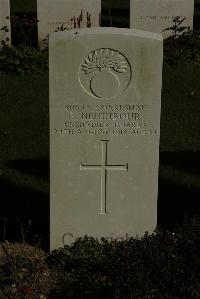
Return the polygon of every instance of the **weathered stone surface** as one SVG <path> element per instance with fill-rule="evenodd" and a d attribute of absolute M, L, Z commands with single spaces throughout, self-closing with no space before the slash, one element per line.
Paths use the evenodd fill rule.
<path fill-rule="evenodd" d="M 192 31 L 193 27 L 194 1 L 195 0 L 130 0 L 130 27 L 133 28 L 149 31 L 157 33 L 162 33 L 164 38 L 166 38 L 174 34 L 175 34 L 175 30 L 170 29 L 165 31 L 165 29 L 169 28 L 176 24 L 176 28 L 187 27 L 184 29 L 190 28 Z M 184 31 L 177 31 L 176 34 L 180 34 Z"/>
<path fill-rule="evenodd" d="M 162 35 L 137 30 L 108 28 L 96 29 L 63 32 L 53 34 L 50 38 L 50 118 L 51 210 L 51 249 L 70 243 L 78 237 L 86 235 L 118 240 L 137 235 L 141 236 L 146 231 L 152 232 L 156 226 L 157 220 L 157 193 L 158 177 L 160 113 L 162 71 Z"/>
<path fill-rule="evenodd" d="M 10 5 L 9 0 L 0 0 L 0 48 L 4 43 L 11 46 L 11 33 L 10 16 Z"/>
<path fill-rule="evenodd" d="M 37 0 L 37 15 L 39 23 L 38 24 L 38 35 L 39 43 L 42 47 L 45 41 L 50 33 L 57 31 L 67 30 L 79 28 L 99 27 L 101 8 L 101 0 L 41 0 Z"/>

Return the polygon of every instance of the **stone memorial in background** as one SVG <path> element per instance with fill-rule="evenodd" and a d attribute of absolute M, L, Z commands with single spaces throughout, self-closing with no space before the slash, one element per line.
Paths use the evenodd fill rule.
<path fill-rule="evenodd" d="M 101 13 L 101 0 L 41 0 L 37 0 L 37 7 L 38 29 L 38 34 L 39 44 L 42 48 L 46 42 L 48 35 L 53 32 L 58 31 L 73 29 L 83 28 L 98 27 L 100 23 Z"/>
<path fill-rule="evenodd" d="M 56 33 L 50 36 L 50 163 L 51 225 L 51 249 L 70 243 L 85 235 L 101 238 L 121 240 L 137 235 L 141 236 L 147 231 L 151 232 L 155 229 L 157 221 L 157 197 L 158 177 L 160 120 L 163 46 L 161 35 L 147 32 L 128 29 L 103 28 L 88 29 Z"/>
<path fill-rule="evenodd" d="M 0 47 L 4 46 L 2 44 L 11 45 L 11 33 L 10 16 L 10 5 L 9 0 L 0 0 Z"/>
<path fill-rule="evenodd" d="M 162 33 L 164 38 L 166 38 L 172 35 L 179 35 L 188 29 L 191 30 L 193 29 L 194 2 L 195 0 L 130 0 L 130 27 L 142 30 L 149 31 L 157 33 Z"/>

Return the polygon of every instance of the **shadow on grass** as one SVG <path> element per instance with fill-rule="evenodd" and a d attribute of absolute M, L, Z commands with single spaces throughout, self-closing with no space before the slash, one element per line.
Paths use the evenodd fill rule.
<path fill-rule="evenodd" d="M 29 223 L 31 219 L 31 225 L 26 238 L 29 243 L 36 244 L 38 240 L 41 240 L 40 246 L 45 250 L 49 250 L 49 192 L 37 191 L 29 186 L 29 182 L 33 177 L 40 179 L 48 185 L 49 179 L 49 159 L 39 159 L 17 160 L 9 161 L 5 164 L 8 168 L 19 173 L 19 174 L 28 176 L 29 180 L 23 186 L 20 182 L 16 183 L 11 179 L 2 177 L 0 181 L 0 196 L 1 200 L 0 209 L 0 241 L 7 239 L 10 241 L 22 241 L 22 227 L 25 233 L 29 227 Z M 158 206 L 158 225 L 164 228 L 173 229 L 176 224 L 181 224 L 186 216 L 191 217 L 196 215 L 200 215 L 200 198 L 199 196 L 200 186 L 197 182 L 200 175 L 200 152 L 164 152 L 160 154 L 160 168 L 164 169 L 164 174 L 160 170 L 159 181 Z M 184 179 L 189 173 L 189 182 L 185 183 Z M 167 169 L 173 170 L 168 175 Z M 195 179 L 195 185 L 192 180 Z"/>
<path fill-rule="evenodd" d="M 0 209 L 0 241 L 8 240 L 15 242 L 23 242 L 23 233 L 25 241 L 29 243 L 34 245 L 38 244 L 44 250 L 48 251 L 49 247 L 49 194 L 47 193 L 39 192 L 27 187 L 17 185 L 13 183 L 7 179 L 2 178 L 0 181 L 0 195 L 1 200 Z"/>
<path fill-rule="evenodd" d="M 198 188 L 190 188 L 180 185 L 182 186 L 176 184 L 160 178 L 159 181 L 158 205 L 158 225 L 166 229 L 173 230 L 175 226 L 184 222 L 185 217 L 191 217 L 200 216 L 200 199 L 199 195 L 200 191 Z"/>
<path fill-rule="evenodd" d="M 200 177 L 200 152 L 163 152 L 161 153 L 160 154 L 160 164 L 169 166 L 169 165 L 176 169 L 187 172 L 194 175 L 199 175 Z"/>
<path fill-rule="evenodd" d="M 168 177 L 162 175 L 162 171 L 160 171 L 159 180 L 158 205 L 158 225 L 165 228 L 174 230 L 175 225 L 183 223 L 185 217 L 189 217 L 200 216 L 200 152 L 164 152 L 160 154 L 160 168 L 163 167 L 164 169 L 167 167 L 172 170 L 172 171 Z M 174 176 L 172 175 L 174 172 Z"/>
<path fill-rule="evenodd" d="M 8 161 L 6 164 L 6 166 L 12 169 L 14 169 L 24 174 L 30 175 L 49 181 L 49 159 L 42 158 L 39 158 L 35 159 L 21 159 Z"/>

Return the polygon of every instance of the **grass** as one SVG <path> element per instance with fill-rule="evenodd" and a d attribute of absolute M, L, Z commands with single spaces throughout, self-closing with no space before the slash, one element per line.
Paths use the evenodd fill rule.
<path fill-rule="evenodd" d="M 199 102 L 200 91 L 199 84 L 200 66 L 196 65 L 190 65 L 176 68 L 165 65 L 163 72 L 163 83 L 162 102 L 161 125 L 160 154 L 159 181 L 158 212 L 158 224 L 168 228 L 172 227 L 174 223 L 182 221 L 185 214 L 191 216 L 200 212 L 199 194 L 200 186 L 199 173 L 200 160 L 199 155 L 200 151 L 199 128 L 199 115 L 200 111 Z"/>
<path fill-rule="evenodd" d="M 0 197 L 4 202 L 1 207 L 0 216 L 0 240 L 5 237 L 3 235 L 4 226 L 6 233 L 5 238 L 9 238 L 9 240 L 17 240 L 21 241 L 21 230 L 20 228 L 21 222 L 25 228 L 29 220 L 32 219 L 32 225 L 30 233 L 30 243 L 33 238 L 37 243 L 42 239 L 41 247 L 48 249 L 49 211 L 49 141 L 48 132 L 49 128 L 48 113 L 48 74 L 36 75 L 20 77 L 18 76 L 1 76 L 0 81 L 1 90 L 0 93 L 1 102 L 0 121 L 0 175 Z"/>
<path fill-rule="evenodd" d="M 15 76 L 0 76 L 0 97 L 1 101 L 0 122 L 0 197 L 3 201 L 0 212 L 0 241 L 8 237 L 11 241 L 21 239 L 20 226 L 26 227 L 30 219 L 33 220 L 29 239 L 43 240 L 42 247 L 47 249 L 49 228 L 49 127 L 48 104 L 48 73 L 40 75 L 27 75 L 23 77 Z M 199 194 L 200 184 L 200 156 L 199 120 L 200 110 L 199 100 L 200 94 L 199 80 L 200 76 L 200 66 L 194 64 L 177 68 L 164 65 L 163 76 L 162 108 L 161 123 L 160 158 L 158 208 L 158 224 L 167 227 L 173 227 L 174 223 L 181 222 L 186 214 L 193 215 L 200 212 Z M 113 1 L 113 26 L 127 26 L 128 0 Z M 11 13 L 36 13 L 36 0 L 11 0 Z M 103 21 L 109 23 L 108 12 L 108 0 L 103 0 L 103 4 L 105 17 Z M 195 0 L 195 15 L 199 17 L 200 5 L 200 0 Z M 122 4 L 125 10 L 121 11 Z M 3 235 L 6 230 L 6 236 Z"/>
<path fill-rule="evenodd" d="M 48 136 L 49 121 L 48 116 L 48 74 L 40 74 L 42 75 L 16 76 L 3 76 L 0 78 L 1 90 L 1 105 L 0 118 L 1 130 L 0 141 L 1 145 L 0 150 L 1 161 L 5 166 L 5 162 L 13 160 L 26 159 L 48 158 L 49 141 Z M 199 84 L 200 68 L 198 65 L 194 65 L 177 68 L 170 67 L 165 65 L 163 73 L 162 113 L 161 124 L 161 135 L 160 148 L 161 152 L 200 152 L 199 126 L 199 120 L 200 108 L 199 101 L 200 91 Z"/>
<path fill-rule="evenodd" d="M 199 104 L 200 90 L 199 81 L 200 69 L 199 65 L 192 65 L 176 68 L 165 65 L 163 72 L 163 82 L 162 105 L 161 134 L 161 151 L 200 151 L 199 127 L 198 129 L 200 108 Z"/>
<path fill-rule="evenodd" d="M 2 76 L 0 80 L 1 84 L 1 99 L 2 105 L 0 113 L 1 125 L 1 131 L 2 131 L 0 143 L 4 145 L 0 149 L 0 156 L 3 161 L 12 159 L 16 160 L 22 158 L 30 159 L 31 158 L 48 156 L 48 74 L 41 74 L 43 75 L 23 76 L 24 77 L 16 76 Z"/>
<path fill-rule="evenodd" d="M 0 93 L 1 97 L 1 106 L 0 115 L 1 129 L 0 142 L 2 146 L 0 148 L 1 161 L 16 160 L 23 157 L 27 159 L 42 157 L 48 157 L 48 150 L 49 146 L 48 133 L 49 124 L 48 113 L 48 74 L 46 74 L 21 76 L 5 75 L 0 77 L 0 81 L 1 89 Z M 161 152 L 195 151 L 194 152 L 200 151 L 199 126 L 199 121 L 200 107 L 199 103 L 200 89 L 199 85 L 200 65 L 193 65 L 176 68 L 165 65 L 163 72 L 162 108 L 161 127 L 161 135 L 160 148 Z"/>
<path fill-rule="evenodd" d="M 29 219 L 32 219 L 34 233 L 44 239 L 44 242 L 48 243 L 49 199 L 49 133 L 48 100 L 48 74 L 41 75 L 13 76 L 1 76 L 0 81 L 1 90 L 0 131 L 0 168 L 1 172 L 0 181 L 1 198 L 6 200 L 0 211 L 0 236 L 2 227 L 2 219 L 6 218 L 8 234 L 13 231 L 13 225 L 20 232 L 16 225 L 16 219 L 21 218 L 23 223 L 27 223 Z M 199 211 L 198 192 L 200 188 L 199 174 L 200 158 L 199 122 L 200 108 L 199 102 L 200 90 L 199 86 L 200 66 L 193 65 L 176 68 L 165 65 L 163 72 L 163 83 L 161 129 L 159 185 L 159 224 L 168 226 L 182 220 L 186 213 L 192 215 Z M 16 239 L 16 230 L 12 236 Z M 12 213 L 10 208 L 12 205 Z"/>

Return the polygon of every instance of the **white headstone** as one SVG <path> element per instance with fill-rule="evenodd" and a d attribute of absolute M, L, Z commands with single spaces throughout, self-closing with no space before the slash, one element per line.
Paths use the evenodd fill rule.
<path fill-rule="evenodd" d="M 157 198 L 159 147 L 160 112 L 162 71 L 162 35 L 136 30 L 113 28 L 97 28 L 88 30 L 72 31 L 53 34 L 50 38 L 50 142 L 51 228 L 51 249 L 73 242 L 77 238 L 86 235 L 120 240 L 137 235 L 141 236 L 146 231 L 152 232 L 156 228 L 157 216 Z"/>
<path fill-rule="evenodd" d="M 37 7 L 38 29 L 38 34 L 39 43 L 42 47 L 45 40 L 50 33 L 57 31 L 73 29 L 82 28 L 98 27 L 100 23 L 101 5 L 101 0 L 41 0 L 37 0 Z"/>
<path fill-rule="evenodd" d="M 5 41 L 6 46 L 11 44 L 11 33 L 10 16 L 10 5 L 9 0 L 0 0 L 0 47 L 2 46 Z"/>
<path fill-rule="evenodd" d="M 185 29 L 190 28 L 191 31 L 193 28 L 194 2 L 194 0 L 130 0 L 130 27 L 133 28 L 149 31 L 157 33 L 162 33 L 164 38 L 166 38 L 174 34 L 175 32 L 171 27 L 175 25 L 177 28 L 186 27 Z M 175 34 L 180 34 L 184 31 L 177 32 Z M 172 29 L 165 30 L 170 27 Z"/>

